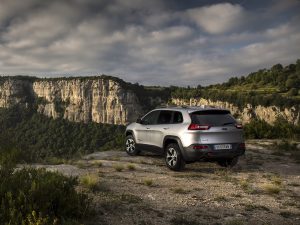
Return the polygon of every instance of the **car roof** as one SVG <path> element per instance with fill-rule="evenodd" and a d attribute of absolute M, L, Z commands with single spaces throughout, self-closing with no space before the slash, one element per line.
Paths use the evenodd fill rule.
<path fill-rule="evenodd" d="M 200 106 L 173 106 L 159 107 L 154 110 L 173 110 L 182 111 L 186 112 L 191 113 L 198 111 L 207 111 L 214 110 L 219 111 L 217 110 L 224 111 L 224 110 L 230 112 L 228 109 L 216 107 L 208 105 L 202 105 Z"/>

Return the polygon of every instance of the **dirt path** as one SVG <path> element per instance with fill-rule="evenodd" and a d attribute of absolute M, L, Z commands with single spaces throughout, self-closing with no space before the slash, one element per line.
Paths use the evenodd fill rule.
<path fill-rule="evenodd" d="M 95 153 L 88 156 L 72 165 L 63 165 L 55 166 L 41 165 L 38 167 L 45 167 L 51 170 L 56 170 L 68 175 L 84 176 L 88 175 L 99 177 L 99 183 L 96 188 L 89 192 L 95 205 L 96 216 L 86 223 L 89 224 L 172 224 L 176 225 L 183 224 L 225 224 L 229 225 L 252 224 L 300 224 L 300 166 L 287 156 L 276 156 L 267 144 L 250 142 L 246 145 L 248 150 L 246 156 L 241 158 L 238 165 L 233 170 L 228 170 L 211 163 L 196 163 L 187 165 L 183 172 L 173 172 L 166 168 L 162 158 L 150 154 L 134 157 L 127 156 L 124 152 L 112 151 Z"/>

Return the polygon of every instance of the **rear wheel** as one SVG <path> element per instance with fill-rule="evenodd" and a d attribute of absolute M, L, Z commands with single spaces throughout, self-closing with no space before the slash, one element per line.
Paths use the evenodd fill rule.
<path fill-rule="evenodd" d="M 134 137 L 132 135 L 128 135 L 127 137 L 126 135 L 125 147 L 125 151 L 126 149 L 127 154 L 132 156 L 137 155 L 139 154 L 139 150 L 136 147 L 136 143 Z"/>
<path fill-rule="evenodd" d="M 235 158 L 228 159 L 224 159 L 217 161 L 218 164 L 223 167 L 230 167 L 230 168 L 234 166 L 238 163 L 238 157 L 233 157 Z"/>
<path fill-rule="evenodd" d="M 174 143 L 170 143 L 172 144 L 167 145 L 165 153 L 165 161 L 168 168 L 175 171 L 179 171 L 183 169 L 185 165 L 185 162 L 182 156 L 178 145 Z"/>

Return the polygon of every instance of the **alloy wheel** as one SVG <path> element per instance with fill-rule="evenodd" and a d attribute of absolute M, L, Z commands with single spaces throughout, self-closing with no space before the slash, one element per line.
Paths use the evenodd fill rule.
<path fill-rule="evenodd" d="M 130 138 L 126 140 L 126 151 L 130 153 L 133 153 L 135 150 L 135 141 L 132 139 Z"/>
<path fill-rule="evenodd" d="M 172 167 L 174 167 L 176 165 L 177 161 L 177 153 L 175 149 L 173 148 L 169 148 L 167 151 L 167 157 L 166 155 L 167 163 Z"/>

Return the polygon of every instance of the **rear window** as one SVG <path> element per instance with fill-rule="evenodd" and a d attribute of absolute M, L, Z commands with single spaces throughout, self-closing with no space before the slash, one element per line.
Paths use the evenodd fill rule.
<path fill-rule="evenodd" d="M 235 125 L 236 121 L 235 120 L 232 116 L 229 111 L 225 110 L 208 110 L 204 111 L 197 111 L 190 114 L 192 122 L 192 123 L 197 124 L 215 126 L 226 126 Z"/>

